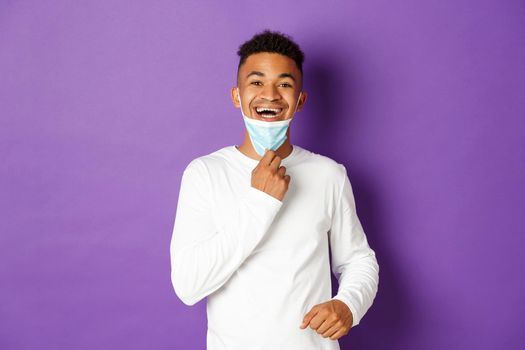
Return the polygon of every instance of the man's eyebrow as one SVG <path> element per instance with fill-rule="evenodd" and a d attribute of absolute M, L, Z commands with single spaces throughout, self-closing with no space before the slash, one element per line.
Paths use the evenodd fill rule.
<path fill-rule="evenodd" d="M 295 77 L 290 73 L 281 73 L 279 76 L 279 78 L 284 78 L 288 77 L 292 79 L 295 83 L 296 82 Z"/>
<path fill-rule="evenodd" d="M 291 78 L 295 83 L 296 81 L 296 80 L 294 76 L 290 73 L 282 73 L 277 77 L 282 78 Z M 265 75 L 265 74 L 259 71 L 251 71 L 246 77 L 246 79 L 253 75 L 264 77 Z"/>

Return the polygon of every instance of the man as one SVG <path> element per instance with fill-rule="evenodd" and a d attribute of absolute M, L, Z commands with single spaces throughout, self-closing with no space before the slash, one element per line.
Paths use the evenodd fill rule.
<path fill-rule="evenodd" d="M 237 87 L 230 89 L 233 105 L 241 109 L 245 126 L 243 144 L 226 147 L 192 160 L 184 170 L 170 248 L 171 260 L 171 279 L 175 292 L 185 304 L 192 305 L 206 297 L 208 321 L 207 348 L 211 350 L 284 349 L 288 350 L 339 349 L 338 339 L 348 333 L 351 327 L 357 325 L 371 305 L 377 292 L 379 269 L 374 251 L 370 248 L 357 215 L 351 185 L 344 166 L 329 158 L 291 144 L 289 126 L 296 112 L 302 110 L 308 95 L 302 89 L 304 55 L 297 44 L 284 34 L 265 30 L 242 45 L 238 52 L 240 59 L 237 75 Z M 331 298 L 329 249 L 332 253 L 332 271 L 339 281 L 338 293 Z"/>

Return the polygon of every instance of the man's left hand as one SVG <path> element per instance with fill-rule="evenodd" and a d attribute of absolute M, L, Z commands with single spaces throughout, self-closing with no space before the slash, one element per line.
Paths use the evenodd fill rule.
<path fill-rule="evenodd" d="M 304 317 L 303 322 L 300 327 L 301 329 L 305 329 L 308 325 L 319 334 L 325 338 L 329 336 L 331 340 L 336 340 L 348 333 L 353 323 L 353 316 L 348 306 L 340 300 L 336 299 L 333 299 L 326 302 L 313 306 L 309 312 Z"/>

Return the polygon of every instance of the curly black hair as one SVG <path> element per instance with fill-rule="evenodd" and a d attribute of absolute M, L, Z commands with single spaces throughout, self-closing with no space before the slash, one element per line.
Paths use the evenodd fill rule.
<path fill-rule="evenodd" d="M 304 54 L 299 45 L 294 42 L 291 37 L 278 31 L 273 31 L 266 29 L 261 32 L 256 34 L 252 38 L 241 45 L 237 53 L 240 57 L 240 59 L 237 70 L 237 75 L 242 65 L 250 55 L 262 52 L 272 52 L 281 54 L 293 59 L 302 75 L 303 74 L 302 65 L 304 61 Z"/>

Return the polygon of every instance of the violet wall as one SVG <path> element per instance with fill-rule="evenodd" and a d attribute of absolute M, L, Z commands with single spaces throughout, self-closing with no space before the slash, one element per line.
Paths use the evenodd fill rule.
<path fill-rule="evenodd" d="M 340 341 L 341 349 L 524 349 L 523 317 L 525 288 L 523 248 L 525 244 L 525 3 L 521 1 L 269 1 L 0 1 L 0 349 L 205 349 L 206 335 L 205 300 L 190 308 L 177 299 L 170 282 L 169 246 L 182 170 L 191 159 L 243 140 L 242 115 L 229 100 L 229 88 L 235 85 L 238 45 L 266 27 L 290 34 L 306 52 L 305 87 L 310 97 L 292 128 L 291 142 L 334 159 L 346 165 L 354 188 L 358 213 L 381 266 L 379 291 L 375 303 L 359 325 Z"/>

